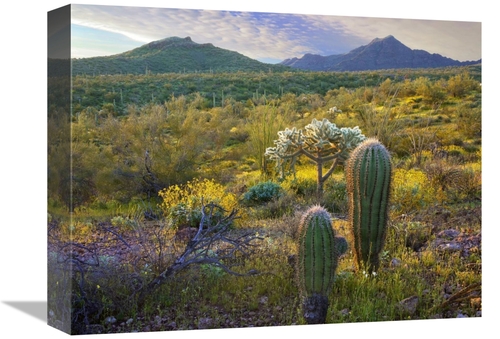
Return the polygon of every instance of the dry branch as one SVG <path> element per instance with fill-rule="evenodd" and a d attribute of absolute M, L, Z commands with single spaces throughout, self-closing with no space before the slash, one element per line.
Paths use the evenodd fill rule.
<path fill-rule="evenodd" d="M 246 257 L 250 254 L 252 249 L 256 246 L 252 241 L 264 239 L 252 232 L 248 232 L 242 235 L 237 236 L 229 234 L 230 228 L 233 222 L 237 217 L 237 210 L 232 210 L 227 216 L 217 217 L 217 212 L 223 212 L 222 216 L 227 213 L 222 207 L 213 203 L 206 205 L 202 204 L 201 212 L 202 216 L 196 234 L 188 241 L 182 254 L 178 256 L 174 263 L 157 276 L 148 284 L 143 289 L 139 294 L 138 299 L 138 305 L 140 310 L 144 305 L 145 298 L 151 294 L 154 290 L 165 282 L 168 278 L 172 277 L 178 272 L 192 265 L 199 264 L 206 264 L 213 265 L 224 270 L 228 274 L 239 276 L 247 276 L 259 274 L 259 272 L 253 269 L 243 273 L 234 270 L 234 267 L 239 265 L 236 260 L 239 255 Z"/>

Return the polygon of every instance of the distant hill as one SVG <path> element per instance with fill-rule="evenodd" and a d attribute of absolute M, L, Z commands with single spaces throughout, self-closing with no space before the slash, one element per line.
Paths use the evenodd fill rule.
<path fill-rule="evenodd" d="M 110 56 L 72 59 L 72 67 L 73 75 L 86 74 L 90 75 L 107 74 L 130 74 L 196 72 L 226 72 L 249 71 L 279 71 L 290 70 L 288 66 L 262 63 L 236 52 L 216 47 L 211 43 L 199 44 L 192 41 L 190 37 L 183 38 L 175 37 L 170 37 L 165 39 L 154 41 L 132 50 L 123 53 Z"/>
<path fill-rule="evenodd" d="M 377 38 L 371 41 L 368 45 L 359 47 L 345 54 L 326 56 L 307 54 L 300 58 L 293 58 L 284 60 L 279 64 L 303 70 L 320 71 L 355 71 L 406 68 L 433 68 L 453 66 L 464 66 L 481 63 L 482 60 L 462 62 L 445 57 L 438 54 L 432 54 L 422 50 L 412 50 L 403 44 L 391 35 L 381 39 Z"/>
<path fill-rule="evenodd" d="M 88 75 L 166 73 L 225 72 L 276 72 L 305 70 L 310 71 L 357 71 L 404 68 L 435 68 L 453 66 L 464 66 L 479 64 L 482 60 L 462 62 L 421 50 L 412 50 L 400 42 L 391 35 L 381 39 L 376 38 L 367 45 L 359 47 L 345 54 L 326 56 L 307 54 L 300 58 L 287 59 L 278 64 L 268 64 L 250 58 L 236 52 L 216 47 L 212 43 L 199 44 L 192 41 L 190 37 L 183 38 L 173 37 L 151 42 L 135 49 L 122 53 L 110 56 L 72 59 L 72 75 Z"/>

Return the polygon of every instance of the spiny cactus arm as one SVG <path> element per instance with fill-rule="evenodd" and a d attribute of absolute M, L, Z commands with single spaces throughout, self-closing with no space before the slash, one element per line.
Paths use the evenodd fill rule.
<path fill-rule="evenodd" d="M 306 142 L 306 148 L 311 151 L 318 150 L 328 150 L 331 152 L 332 145 L 335 145 L 340 142 L 341 137 L 342 139 L 342 134 L 340 130 L 337 126 L 326 119 L 319 121 L 314 118 L 311 123 L 305 127 L 304 137 Z"/>
<path fill-rule="evenodd" d="M 358 127 L 350 128 L 338 128 L 335 124 L 330 122 L 326 119 L 319 121 L 314 119 L 312 123 L 305 127 L 306 131 L 304 134 L 305 144 L 304 149 L 311 152 L 318 151 L 318 157 L 324 158 L 325 162 L 333 159 L 339 157 L 346 159 L 351 151 L 366 138 Z"/>
<path fill-rule="evenodd" d="M 301 154 L 300 150 L 303 144 L 302 131 L 295 128 L 291 129 L 286 128 L 284 131 L 278 131 L 278 139 L 274 141 L 275 147 L 268 147 L 265 152 L 265 156 L 269 157 L 271 160 L 275 160 L 278 166 L 282 165 L 283 160 L 287 160 L 295 158 Z"/>
<path fill-rule="evenodd" d="M 270 159 L 274 160 L 281 159 L 285 160 L 286 159 L 292 159 L 298 156 L 302 153 L 301 149 L 298 150 L 293 153 L 286 154 L 288 153 L 281 151 L 276 147 L 268 147 L 265 152 L 265 155 L 269 157 Z"/>
<path fill-rule="evenodd" d="M 305 127 L 306 132 L 305 133 L 308 137 L 317 140 L 318 143 L 322 143 L 335 142 L 342 138 L 342 134 L 340 130 L 336 125 L 325 118 L 321 121 L 313 119 L 311 123 Z"/>
<path fill-rule="evenodd" d="M 343 136 L 338 144 L 338 148 L 340 149 L 340 155 L 343 160 L 347 160 L 351 152 L 360 144 L 367 139 L 362 133 L 358 126 L 353 127 L 355 128 L 341 128 L 340 130 Z"/>

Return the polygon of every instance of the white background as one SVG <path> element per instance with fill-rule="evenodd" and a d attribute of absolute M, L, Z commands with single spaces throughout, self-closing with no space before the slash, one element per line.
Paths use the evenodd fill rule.
<path fill-rule="evenodd" d="M 46 154 L 47 12 L 68 4 L 66 1 L 8 1 L 1 10 L 0 68 L 1 99 L 0 112 L 0 168 L 1 172 L 0 201 L 1 230 L 0 237 L 0 336 L 7 338 L 24 338 L 41 337 L 60 338 L 68 336 L 46 325 L 45 307 L 46 302 Z M 500 92 L 498 84 L 498 23 L 494 1 L 388 1 L 327 1 L 323 0 L 291 1 L 151 1 L 110 1 L 97 0 L 77 2 L 81 4 L 116 5 L 293 13 L 469 21 L 482 21 L 483 41 L 483 215 L 483 318 L 434 320 L 264 328 L 166 332 L 112 335 L 112 338 L 191 338 L 201 335 L 208 338 L 227 338 L 237 336 L 254 336 L 273 337 L 318 335 L 382 338 L 469 338 L 473 337 L 490 338 L 498 335 L 498 327 L 493 327 L 495 320 L 498 326 L 499 304 L 497 272 L 500 268 L 498 261 L 498 221 L 493 216 L 499 194 L 492 194 L 497 187 L 498 178 L 488 173 L 494 173 L 498 149 L 489 150 L 494 144 L 496 115 L 500 114 L 498 107 L 492 105 Z"/>

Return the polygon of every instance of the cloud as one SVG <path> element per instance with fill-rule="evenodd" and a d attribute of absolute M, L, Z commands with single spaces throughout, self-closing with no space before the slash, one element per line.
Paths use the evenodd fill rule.
<path fill-rule="evenodd" d="M 218 47 L 238 52 L 255 59 L 280 61 L 290 57 L 300 57 L 307 53 L 326 55 L 345 53 L 374 39 L 392 35 L 410 48 L 424 50 L 460 60 L 477 60 L 480 56 L 480 24 L 440 21 L 352 17 L 250 12 L 131 7 L 119 6 L 72 5 L 72 23 L 78 25 L 120 34 L 140 44 L 174 36 L 183 37 L 190 36 L 196 43 L 211 43 Z"/>

